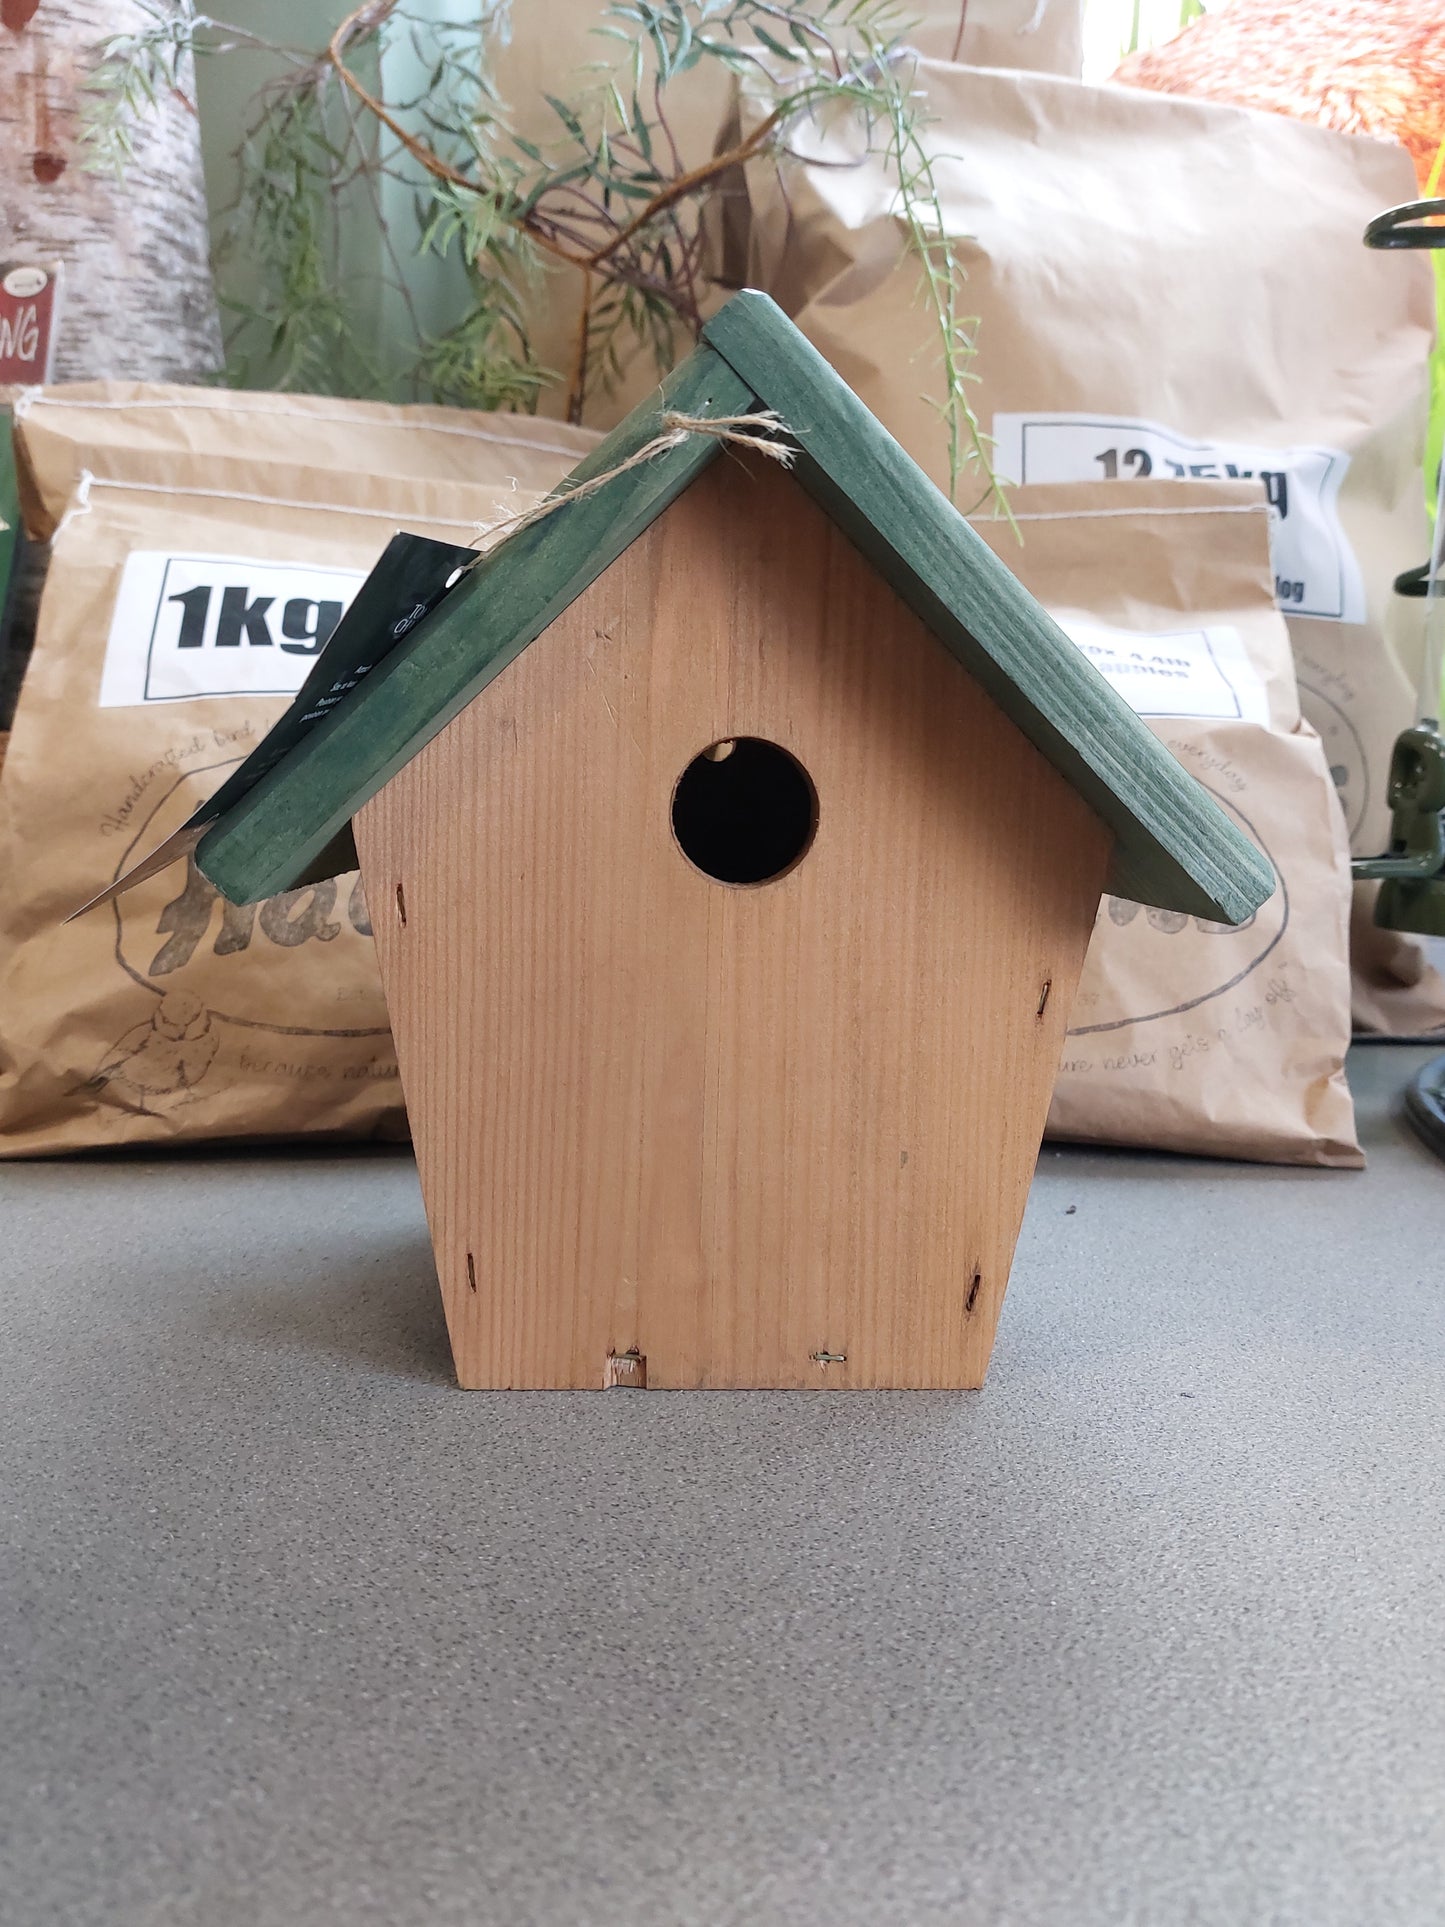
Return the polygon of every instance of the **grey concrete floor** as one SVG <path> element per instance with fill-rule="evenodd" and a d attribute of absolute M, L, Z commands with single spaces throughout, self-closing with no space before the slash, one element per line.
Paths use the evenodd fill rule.
<path fill-rule="evenodd" d="M 1374 1046 L 1354 1066 L 1372 1168 L 1365 1175 L 1294 1172 L 1067 1150 L 1043 1156 L 987 1391 L 980 1395 L 464 1395 L 452 1389 L 413 1169 L 402 1155 L 282 1155 L 0 1168 L 0 1919 L 8 1926 L 674 1927 L 905 1927 L 940 1922 L 1007 1927 L 1378 1927 L 1445 1922 L 1445 1173 L 1393 1119 L 1393 1094 L 1424 1052 Z"/>

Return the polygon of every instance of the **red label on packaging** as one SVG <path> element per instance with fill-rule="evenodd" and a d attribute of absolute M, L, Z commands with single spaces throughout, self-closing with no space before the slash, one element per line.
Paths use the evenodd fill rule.
<path fill-rule="evenodd" d="M 30 385 L 49 381 L 53 364 L 60 278 L 58 265 L 0 261 L 0 385 Z"/>

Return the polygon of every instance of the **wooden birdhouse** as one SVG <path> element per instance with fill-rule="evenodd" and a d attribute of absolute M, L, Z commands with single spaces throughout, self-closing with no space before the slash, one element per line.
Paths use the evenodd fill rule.
<path fill-rule="evenodd" d="M 1081 965 L 1102 891 L 1228 923 L 1245 919 L 1273 890 L 1272 872 L 769 300 L 747 292 L 720 311 L 694 355 L 575 472 L 561 506 L 507 537 L 203 834 L 195 860 L 227 897 L 250 902 L 347 866 L 353 837 L 366 885 L 458 1374 L 471 1387 L 969 1387 L 983 1380 Z M 713 431 L 766 410 L 797 457 L 789 470 Z"/>

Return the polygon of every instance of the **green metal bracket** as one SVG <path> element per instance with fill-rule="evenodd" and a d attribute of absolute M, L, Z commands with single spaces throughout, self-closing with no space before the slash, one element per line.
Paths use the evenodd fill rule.
<path fill-rule="evenodd" d="M 1440 1157 L 1445 1159 L 1445 1054 L 1431 1060 L 1419 1071 L 1406 1088 L 1405 1107 L 1407 1117 L 1424 1143 Z"/>
<path fill-rule="evenodd" d="M 1445 739 L 1434 722 L 1421 722 L 1401 733 L 1393 751 L 1387 795 L 1392 812 L 1390 848 L 1383 856 L 1356 860 L 1351 869 L 1356 880 L 1381 880 L 1383 885 L 1376 905 L 1375 922 L 1383 927 L 1445 937 Z"/>

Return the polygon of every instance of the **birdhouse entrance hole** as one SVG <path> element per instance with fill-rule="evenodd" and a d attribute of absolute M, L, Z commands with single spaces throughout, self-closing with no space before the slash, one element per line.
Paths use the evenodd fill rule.
<path fill-rule="evenodd" d="M 677 843 L 688 860 L 708 877 L 731 885 L 757 885 L 778 879 L 795 867 L 810 846 L 818 821 L 817 795 L 808 773 L 789 752 L 762 738 L 742 737 L 714 742 L 689 764 L 678 781 L 672 804 L 672 824 Z"/>

